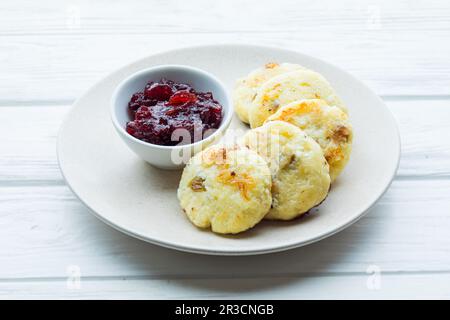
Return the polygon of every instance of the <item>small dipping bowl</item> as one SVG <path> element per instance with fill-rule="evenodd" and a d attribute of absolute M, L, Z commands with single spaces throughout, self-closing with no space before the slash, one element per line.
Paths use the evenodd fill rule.
<path fill-rule="evenodd" d="M 113 125 L 121 138 L 132 151 L 142 159 L 156 167 L 163 169 L 176 170 L 182 168 L 191 156 L 217 141 L 222 137 L 229 126 L 233 115 L 233 111 L 229 96 L 223 83 L 210 73 L 197 68 L 181 65 L 161 65 L 139 71 L 129 76 L 119 83 L 112 96 L 111 103 L 111 117 Z M 186 83 L 190 85 L 198 92 L 211 92 L 215 100 L 219 102 L 222 107 L 222 121 L 218 129 L 204 139 L 190 144 L 170 146 L 159 145 L 146 142 L 138 139 L 129 134 L 125 129 L 127 122 L 132 120 L 128 110 L 128 104 L 133 94 L 144 89 L 146 85 L 149 81 L 159 82 L 163 78 L 179 83 Z"/>

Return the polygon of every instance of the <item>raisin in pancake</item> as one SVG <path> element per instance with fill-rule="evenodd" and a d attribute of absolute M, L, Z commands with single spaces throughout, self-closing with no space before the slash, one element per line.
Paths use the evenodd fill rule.
<path fill-rule="evenodd" d="M 184 169 L 178 190 L 178 196 L 181 206 L 189 219 L 193 224 L 201 228 L 211 228 L 213 232 L 225 234 L 230 233 L 234 234 L 247 230 L 262 220 L 269 210 L 272 201 L 271 194 L 271 176 L 267 163 L 257 153 L 246 148 L 241 148 L 237 146 L 230 146 L 216 145 L 210 147 L 194 156 Z"/>
<path fill-rule="evenodd" d="M 279 121 L 271 121 L 258 128 L 248 131 L 241 142 L 245 146 L 256 151 L 268 162 L 272 177 L 272 208 L 266 216 L 267 219 L 290 220 L 303 214 L 324 200 L 328 192 L 330 184 L 329 168 L 320 146 L 300 129 L 290 123 Z"/>
<path fill-rule="evenodd" d="M 300 128 L 316 141 L 321 147 L 324 153 L 326 159 L 330 167 L 330 175 L 332 182 L 336 179 L 345 167 L 350 157 L 352 146 L 353 135 L 352 128 L 348 120 L 347 114 L 335 106 L 328 105 L 324 100 L 314 99 L 302 100 L 296 101 L 282 107 L 274 114 L 269 117 L 265 122 L 278 120 L 288 122 Z"/>

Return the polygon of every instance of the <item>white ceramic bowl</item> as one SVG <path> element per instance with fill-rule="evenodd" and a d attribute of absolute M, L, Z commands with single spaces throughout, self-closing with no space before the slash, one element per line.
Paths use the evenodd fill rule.
<path fill-rule="evenodd" d="M 228 127 L 232 118 L 233 112 L 232 106 L 225 87 L 216 77 L 209 73 L 197 68 L 181 65 L 161 65 L 139 71 L 129 76 L 119 83 L 112 96 L 111 105 L 111 117 L 114 127 L 128 147 L 141 158 L 151 164 L 159 168 L 166 169 L 178 169 L 183 167 L 185 163 L 192 155 L 221 138 Z M 127 122 L 131 120 L 128 111 L 128 103 L 131 97 L 135 92 L 142 91 L 146 84 L 150 81 L 159 81 L 162 77 L 180 83 L 189 83 L 197 92 L 212 92 L 214 99 L 218 101 L 222 106 L 223 118 L 220 126 L 215 132 L 204 139 L 191 144 L 168 146 L 157 145 L 142 141 L 128 134 L 125 129 Z"/>

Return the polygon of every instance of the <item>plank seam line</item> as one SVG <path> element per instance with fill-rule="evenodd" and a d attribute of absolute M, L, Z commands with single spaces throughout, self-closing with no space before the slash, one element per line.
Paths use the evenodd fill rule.
<path fill-rule="evenodd" d="M 166 275 L 128 276 L 124 275 L 110 276 L 91 276 L 81 277 L 81 281 L 128 281 L 151 280 L 207 280 L 224 280 L 239 279 L 243 280 L 262 279 L 293 278 L 329 277 L 335 277 L 370 276 L 370 274 L 363 272 L 347 272 L 332 272 L 316 273 L 312 272 L 286 273 L 262 275 L 241 275 L 237 274 L 221 275 L 172 275 L 168 274 Z M 381 276 L 409 276 L 432 275 L 445 275 L 450 274 L 450 270 L 425 270 L 423 271 L 389 271 L 381 272 Z M 24 277 L 22 278 L 0 278 L 0 283 L 43 282 L 54 282 L 67 281 L 68 277 Z"/>
<path fill-rule="evenodd" d="M 441 174 L 435 173 L 437 174 L 432 174 L 412 175 L 403 175 L 403 174 L 395 176 L 394 180 L 401 181 L 436 181 L 443 180 L 441 181 L 449 180 L 450 178 L 450 174 Z"/>
<path fill-rule="evenodd" d="M 67 186 L 66 182 L 62 179 L 56 179 L 52 180 L 0 180 L 0 188 L 12 188 L 19 187 L 17 188 L 26 187 L 42 187 L 49 186 L 47 187 L 61 186 Z M 445 181 L 450 180 L 450 175 L 445 174 L 441 175 L 438 174 L 434 175 L 398 175 L 394 178 L 394 181 Z"/>
<path fill-rule="evenodd" d="M 119 32 L 103 31 L 105 32 L 95 31 L 90 31 L 89 33 L 83 32 L 76 32 L 72 31 L 68 32 L 65 28 L 58 32 L 6 32 L 0 33 L 0 37 L 18 37 L 41 36 L 45 37 L 66 36 L 87 36 L 124 35 L 138 36 L 147 35 L 174 35 L 181 34 L 198 35 L 231 34 L 229 35 L 236 34 L 283 34 L 300 31 L 297 29 L 289 29 L 277 30 L 263 29 L 253 30 L 249 29 L 245 30 L 222 30 L 204 31 L 198 30 L 182 31 L 178 30 L 168 31 L 147 31 L 143 32 L 135 31 L 126 32 L 126 31 Z"/>
<path fill-rule="evenodd" d="M 18 187 L 42 187 L 49 186 L 47 187 L 60 186 L 67 186 L 66 182 L 62 179 L 55 179 L 53 180 L 23 180 L 18 180 L 0 181 L 0 188 L 13 187 L 11 188 Z"/>
<path fill-rule="evenodd" d="M 56 99 L 54 100 L 0 100 L 0 107 L 34 107 L 59 106 L 64 107 L 72 105 L 76 99 Z M 409 94 L 401 95 L 378 95 L 385 101 L 412 101 L 416 100 L 417 101 L 450 100 L 450 95 L 443 94 L 431 95 L 407 95 Z"/>
<path fill-rule="evenodd" d="M 75 100 L 73 99 L 62 99 L 60 100 L 56 99 L 54 100 L 22 100 L 24 101 L 18 100 L 0 100 L 0 107 L 51 107 L 56 106 L 65 107 L 69 106 L 73 104 Z"/>
<path fill-rule="evenodd" d="M 409 94 L 403 95 L 393 95 L 386 94 L 382 95 L 379 95 L 383 100 L 388 101 L 402 101 L 417 100 L 421 101 L 422 100 L 450 100 L 450 94 L 445 94 L 425 95 L 407 95 Z"/>

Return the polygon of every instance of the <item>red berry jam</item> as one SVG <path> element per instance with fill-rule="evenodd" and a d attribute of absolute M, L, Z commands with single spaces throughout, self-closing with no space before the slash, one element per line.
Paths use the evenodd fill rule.
<path fill-rule="evenodd" d="M 190 85 L 182 83 L 177 83 L 163 78 L 158 82 L 148 82 L 143 91 L 137 92 L 131 97 L 128 105 L 129 113 L 133 120 L 128 122 L 126 126 L 126 131 L 131 135 L 140 140 L 154 144 L 170 146 L 176 145 L 180 143 L 192 143 L 200 140 L 212 130 L 219 128 L 222 118 L 222 107 L 213 97 L 212 92 L 196 92 Z M 185 129 L 180 133 L 173 133 L 178 129 Z"/>

